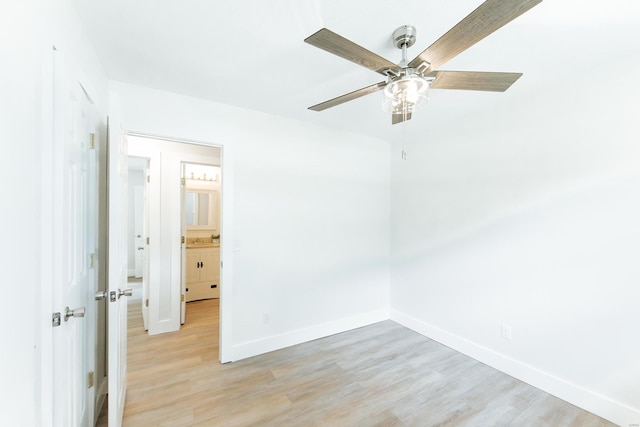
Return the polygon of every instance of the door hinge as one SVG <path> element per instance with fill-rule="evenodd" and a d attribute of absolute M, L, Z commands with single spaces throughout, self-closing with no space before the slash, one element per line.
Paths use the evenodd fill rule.
<path fill-rule="evenodd" d="M 185 300 L 185 295 L 183 294 L 181 294 L 181 302 L 184 302 Z"/>
<path fill-rule="evenodd" d="M 149 307 L 149 299 L 146 299 L 145 302 L 145 306 L 148 307 Z"/>
<path fill-rule="evenodd" d="M 181 236 L 181 244 L 185 244 L 185 236 Z"/>
<path fill-rule="evenodd" d="M 223 261 L 220 261 L 220 267 L 223 268 Z"/>
<path fill-rule="evenodd" d="M 146 237 L 146 244 L 149 245 L 150 243 L 150 238 L 148 237 Z"/>
<path fill-rule="evenodd" d="M 89 149 L 95 149 L 95 133 L 90 133 L 89 136 Z"/>
<path fill-rule="evenodd" d="M 60 312 L 56 312 L 52 314 L 52 327 L 57 327 L 61 325 L 61 314 Z"/>
<path fill-rule="evenodd" d="M 95 254 L 91 253 L 93 254 L 89 254 L 89 268 L 94 268 L 95 258 Z"/>
<path fill-rule="evenodd" d="M 95 383 L 95 375 L 93 371 L 92 371 L 88 373 L 87 378 L 87 387 L 90 388 L 94 387 Z"/>
<path fill-rule="evenodd" d="M 150 175 L 147 175 L 146 178 L 147 183 L 150 183 Z"/>
<path fill-rule="evenodd" d="M 186 185 L 186 180 L 183 176 L 181 179 L 181 185 L 184 186 Z"/>

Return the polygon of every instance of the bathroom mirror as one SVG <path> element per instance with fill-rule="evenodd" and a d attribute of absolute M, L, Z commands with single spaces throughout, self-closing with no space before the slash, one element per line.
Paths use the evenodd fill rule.
<path fill-rule="evenodd" d="M 190 228 L 217 228 L 215 222 L 216 192 L 212 191 L 187 191 L 185 194 L 185 207 L 186 225 Z"/>

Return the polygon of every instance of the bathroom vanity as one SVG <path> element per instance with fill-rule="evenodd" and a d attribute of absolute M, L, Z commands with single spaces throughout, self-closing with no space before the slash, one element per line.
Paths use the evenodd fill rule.
<path fill-rule="evenodd" d="M 186 290 L 185 301 L 188 302 L 198 300 L 214 298 L 219 298 L 220 268 L 220 245 L 207 242 L 187 242 L 186 255 Z"/>

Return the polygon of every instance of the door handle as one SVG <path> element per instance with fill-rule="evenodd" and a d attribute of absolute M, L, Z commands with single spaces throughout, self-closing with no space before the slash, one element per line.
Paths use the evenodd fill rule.
<path fill-rule="evenodd" d="M 144 250 L 144 247 L 137 247 L 137 250 Z"/>
<path fill-rule="evenodd" d="M 65 322 L 69 320 L 72 317 L 81 318 L 85 317 L 85 309 L 84 307 L 80 307 L 72 310 L 67 306 L 65 309 L 65 313 L 64 318 Z"/>
<path fill-rule="evenodd" d="M 108 293 L 108 291 L 97 291 L 95 295 L 95 300 L 98 301 L 105 299 Z"/>
<path fill-rule="evenodd" d="M 119 289 L 118 292 L 118 299 L 123 296 L 132 296 L 133 290 L 130 288 L 122 290 Z"/>

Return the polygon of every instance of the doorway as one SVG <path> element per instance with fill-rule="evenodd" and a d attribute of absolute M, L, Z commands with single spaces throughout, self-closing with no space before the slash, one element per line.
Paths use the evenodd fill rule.
<path fill-rule="evenodd" d="M 148 172 L 144 181 L 144 227 L 145 231 L 142 235 L 144 256 L 148 265 L 142 275 L 143 282 L 148 284 L 148 295 L 142 297 L 142 308 L 148 312 L 147 330 L 149 335 L 178 331 L 186 319 L 184 315 L 187 308 L 186 274 L 188 270 L 186 265 L 187 245 L 200 244 L 198 250 L 215 249 L 213 254 L 201 254 L 202 258 L 194 263 L 199 272 L 198 289 L 190 287 L 188 293 L 198 299 L 203 299 L 198 293 L 206 286 L 218 296 L 222 283 L 220 276 L 220 251 L 222 244 L 222 171 L 220 147 L 131 134 L 127 137 L 129 158 L 143 158 Z M 201 189 L 208 197 L 192 195 L 198 191 L 187 191 L 187 181 L 198 181 Z M 129 247 L 132 252 L 129 257 L 133 264 L 129 274 L 136 277 L 135 256 L 138 247 L 133 242 Z M 132 219 L 129 240 L 136 241 L 135 218 Z M 183 212 L 191 208 L 191 222 L 198 221 L 187 228 L 187 218 Z M 211 168 L 199 175 L 199 168 Z M 215 281 L 206 274 L 212 274 L 218 277 Z M 196 208 L 203 213 L 196 218 Z M 190 182 L 189 188 L 193 189 L 198 186 Z M 192 201 L 186 206 L 187 197 Z M 132 196 L 135 200 L 135 184 Z M 208 174 L 204 180 L 204 173 Z"/>

